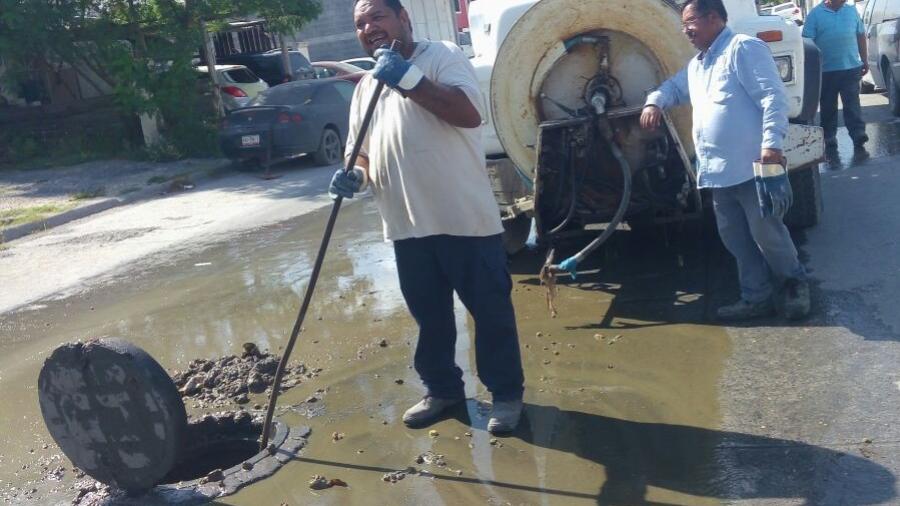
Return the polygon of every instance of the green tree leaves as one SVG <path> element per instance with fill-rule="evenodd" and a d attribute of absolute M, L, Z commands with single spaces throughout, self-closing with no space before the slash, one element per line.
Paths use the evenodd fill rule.
<path fill-rule="evenodd" d="M 211 108 L 200 101 L 196 74 L 190 63 L 200 49 L 203 39 L 202 20 L 215 30 L 224 30 L 229 20 L 251 17 L 266 19 L 274 33 L 293 33 L 322 12 L 319 0 L 0 0 L 0 53 L 6 66 L 4 81 L 8 89 L 16 90 L 16 84 L 38 76 L 57 75 L 64 68 L 74 70 L 84 82 L 99 90 L 111 90 L 118 104 L 127 112 L 157 114 L 164 119 L 167 139 L 178 146 L 185 139 L 184 151 L 191 152 L 192 131 L 212 129 Z"/>

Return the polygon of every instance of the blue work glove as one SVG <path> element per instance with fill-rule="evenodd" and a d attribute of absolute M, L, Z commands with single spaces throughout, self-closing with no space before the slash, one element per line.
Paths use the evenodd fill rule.
<path fill-rule="evenodd" d="M 772 216 L 783 219 L 793 202 L 793 194 L 786 168 L 786 164 L 766 164 L 759 162 L 754 162 L 754 173 L 761 216 L 765 218 Z"/>
<path fill-rule="evenodd" d="M 416 87 L 425 76 L 419 68 L 405 60 L 399 52 L 385 47 L 383 47 L 375 51 L 374 56 L 377 60 L 373 72 L 373 76 L 387 85 L 392 88 L 404 91 L 409 91 Z"/>
<path fill-rule="evenodd" d="M 365 170 L 360 167 L 355 167 L 351 171 L 346 171 L 342 168 L 337 170 L 332 179 L 329 189 L 330 196 L 336 200 L 338 196 L 345 198 L 353 198 L 354 194 L 363 190 L 367 183 L 367 178 Z"/>
<path fill-rule="evenodd" d="M 577 267 L 579 262 L 577 258 L 573 256 L 565 260 L 558 265 L 560 269 L 569 273 L 573 280 L 577 278 Z"/>

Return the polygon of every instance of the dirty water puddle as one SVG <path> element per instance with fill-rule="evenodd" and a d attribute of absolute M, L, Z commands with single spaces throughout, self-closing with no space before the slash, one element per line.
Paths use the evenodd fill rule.
<path fill-rule="evenodd" d="M 309 426 L 313 433 L 301 454 L 272 476 L 221 500 L 222 505 L 370 503 L 374 496 L 383 504 L 458 504 L 496 502 L 594 505 L 603 497 L 685 504 L 718 504 L 709 489 L 718 421 L 718 381 L 729 350 L 725 332 L 704 323 L 702 304 L 674 305 L 678 291 L 697 292 L 695 271 L 656 267 L 659 277 L 649 284 L 638 275 L 652 269 L 632 258 L 621 268 L 579 278 L 577 285 L 560 278 L 555 303 L 559 315 L 552 320 L 535 266 L 542 260 L 520 255 L 513 260 L 514 292 L 526 378 L 526 406 L 520 429 L 506 438 L 486 433 L 490 397 L 476 379 L 472 324 L 458 309 L 457 362 L 464 372 L 470 401 L 435 426 L 416 430 L 405 428 L 399 418 L 424 392 L 411 364 L 416 332 L 398 289 L 391 246 L 381 242 L 377 214 L 369 202 L 343 210 L 317 292 L 293 359 L 305 366 L 298 383 L 280 396 L 278 418 L 288 426 Z M 46 479 L 56 466 L 69 467 L 40 422 L 33 381 L 46 354 L 60 343 L 84 336 L 118 335 L 143 347 L 169 370 L 189 371 L 193 360 L 240 355 L 245 341 L 279 354 L 296 314 L 325 218 L 320 212 L 139 272 L 125 273 L 101 289 L 49 303 L 43 309 L 6 315 L 0 321 L 0 399 L 8 409 L 0 413 L 0 425 L 23 427 L 22 436 L 0 438 L 0 497 L 23 501 L 72 500 L 76 476 L 68 470 L 59 482 Z M 203 400 L 201 381 L 183 377 L 189 414 L 200 416 L 217 406 L 218 399 Z M 265 404 L 265 394 L 249 391 L 246 407 Z M 221 400 L 233 409 L 239 392 L 230 392 Z M 192 266 L 211 261 L 216 272 Z M 655 256 L 674 262 L 664 250 Z M 348 485 L 318 488 L 324 482 Z M 45 470 L 36 463 L 50 457 Z M 194 362 L 197 371 L 206 363 Z"/>

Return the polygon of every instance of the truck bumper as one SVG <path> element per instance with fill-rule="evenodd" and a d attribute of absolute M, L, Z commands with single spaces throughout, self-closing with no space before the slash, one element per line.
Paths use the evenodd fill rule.
<path fill-rule="evenodd" d="M 824 135 L 822 127 L 795 124 L 790 124 L 784 143 L 784 155 L 787 159 L 789 171 L 806 167 L 823 161 L 825 157 Z"/>

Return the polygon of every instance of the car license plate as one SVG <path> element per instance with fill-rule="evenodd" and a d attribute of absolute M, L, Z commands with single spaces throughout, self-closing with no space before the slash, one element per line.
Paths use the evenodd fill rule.
<path fill-rule="evenodd" d="M 242 147 L 247 147 L 258 146 L 260 143 L 260 135 L 256 134 L 257 135 L 246 135 L 242 136 L 241 143 Z"/>

